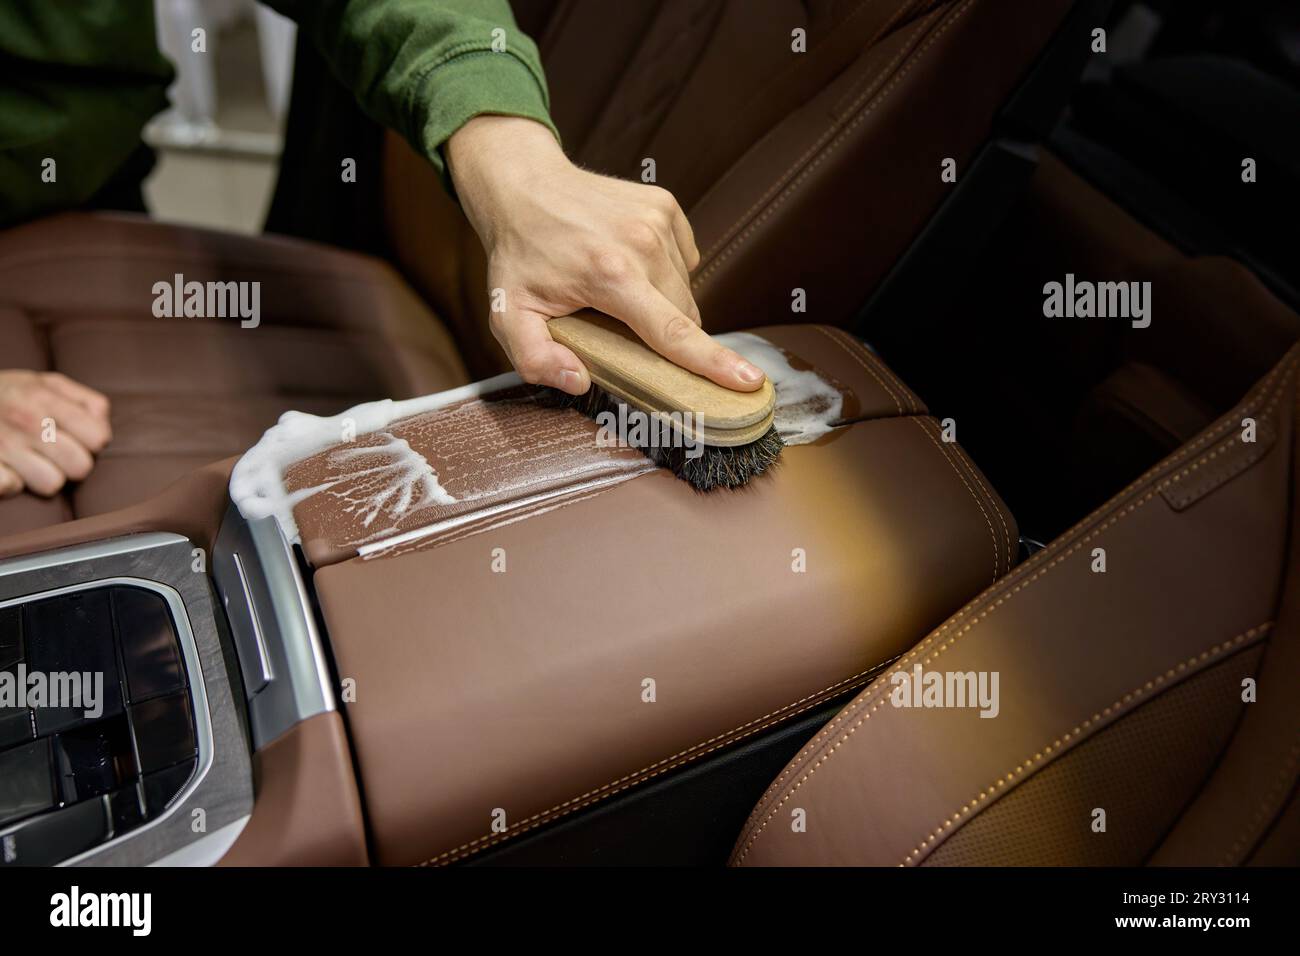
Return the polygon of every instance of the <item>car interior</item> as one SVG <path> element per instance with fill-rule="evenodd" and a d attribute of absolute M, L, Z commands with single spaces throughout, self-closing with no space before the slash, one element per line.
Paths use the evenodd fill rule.
<path fill-rule="evenodd" d="M 571 410 L 537 409 L 489 381 L 511 367 L 489 329 L 486 266 L 478 238 L 434 169 L 400 137 L 367 119 L 306 37 L 298 39 L 280 174 L 262 235 L 233 235 L 106 209 L 56 214 L 0 232 L 0 365 L 61 372 L 111 397 L 113 437 L 89 477 L 49 499 L 26 493 L 0 502 L 0 669 L 74 667 L 115 673 L 102 716 L 0 709 L 0 865 L 442 866 L 984 866 L 1295 865 L 1300 862 L 1300 518 L 1300 265 L 1290 224 L 1300 215 L 1300 14 L 1284 0 L 667 0 L 513 0 L 518 25 L 538 42 L 565 151 L 586 169 L 639 181 L 647 156 L 688 215 L 702 256 L 691 285 L 709 333 L 755 333 L 829 386 L 838 411 L 827 435 L 785 450 L 778 466 L 743 489 L 707 492 L 592 446 L 593 423 Z M 295 448 L 289 412 L 364 423 L 353 451 L 347 435 L 281 459 L 295 527 L 241 504 L 236 465 L 253 448 Z M 175 274 L 207 282 L 260 281 L 261 324 L 154 315 L 148 289 Z M 385 524 L 385 442 L 421 450 L 459 502 Z M 995 674 L 994 708 L 898 706 L 898 674 Z M 1123 290 L 1123 315 L 1049 314 L 1051 284 Z M 452 391 L 447 400 L 366 428 L 364 408 Z M 805 30 L 810 55 L 791 54 L 791 27 Z M 339 180 L 339 156 L 357 159 L 356 182 Z"/>

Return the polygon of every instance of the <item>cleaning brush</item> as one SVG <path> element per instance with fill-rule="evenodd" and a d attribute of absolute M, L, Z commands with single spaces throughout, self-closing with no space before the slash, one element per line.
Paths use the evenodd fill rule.
<path fill-rule="evenodd" d="M 629 410 L 646 415 L 641 428 L 620 429 L 620 438 L 645 453 L 656 465 L 667 468 L 700 491 L 741 486 L 773 465 L 784 445 L 774 426 L 775 395 L 770 379 L 754 392 L 733 391 L 679 366 L 647 347 L 625 324 L 591 310 L 550 320 L 547 325 L 553 339 L 571 349 L 588 369 L 593 386 L 581 397 L 548 389 L 551 402 L 576 409 L 602 424 L 630 421 Z"/>

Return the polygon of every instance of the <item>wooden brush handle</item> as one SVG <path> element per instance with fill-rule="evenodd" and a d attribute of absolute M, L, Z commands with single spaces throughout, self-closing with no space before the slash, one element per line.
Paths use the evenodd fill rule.
<path fill-rule="evenodd" d="M 757 439 L 771 426 L 776 397 L 769 379 L 753 393 L 730 390 L 671 362 L 645 345 L 627 325 L 601 313 L 586 309 L 577 314 L 551 319 L 547 325 L 553 339 L 571 349 L 588 368 L 592 381 L 615 396 L 645 412 L 690 413 L 703 419 L 706 443 L 737 446 Z"/>

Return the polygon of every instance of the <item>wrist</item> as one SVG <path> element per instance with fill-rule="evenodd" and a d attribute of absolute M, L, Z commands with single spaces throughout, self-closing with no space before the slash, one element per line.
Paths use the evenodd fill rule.
<path fill-rule="evenodd" d="M 448 140 L 444 151 L 450 176 L 472 225 L 486 244 L 496 217 L 496 210 L 509 205 L 512 197 L 531 190 L 538 180 L 552 174 L 556 167 L 570 163 L 551 131 L 543 124 L 527 118 L 495 115 L 481 115 L 472 118 L 458 129 Z"/>

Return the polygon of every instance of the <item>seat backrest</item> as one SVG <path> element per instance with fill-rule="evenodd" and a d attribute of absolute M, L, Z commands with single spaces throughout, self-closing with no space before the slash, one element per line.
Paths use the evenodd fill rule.
<path fill-rule="evenodd" d="M 627 0 L 515 0 L 520 23 L 538 39 L 550 86 L 552 111 L 570 156 L 589 169 L 640 180 L 652 160 L 654 181 L 674 192 L 692 222 L 703 258 L 693 283 L 708 330 L 719 331 L 773 322 L 816 321 L 844 326 L 954 188 L 941 175 L 945 158 L 956 161 L 957 174 L 989 137 L 994 117 L 1072 8 L 1070 0 Z M 389 241 L 401 266 L 452 327 L 473 372 L 486 375 L 503 361 L 487 330 L 482 254 L 459 209 L 444 196 L 431 170 L 398 137 L 388 136 L 385 153 L 385 203 Z M 804 289 L 807 312 L 791 312 L 795 288 Z"/>
<path fill-rule="evenodd" d="M 1020 567 L 1005 576 L 899 659 L 807 744 L 764 795 L 738 840 L 732 862 L 747 865 L 1300 865 L 1300 697 L 1293 690 L 1300 667 L 1300 348 L 1298 344 L 1242 401 L 1203 432 Z M 980 686 L 997 690 L 973 707 L 954 699 L 952 676 L 974 675 Z M 790 826 L 796 810 L 806 825 Z M 931 698 L 932 674 L 942 682 Z"/>

